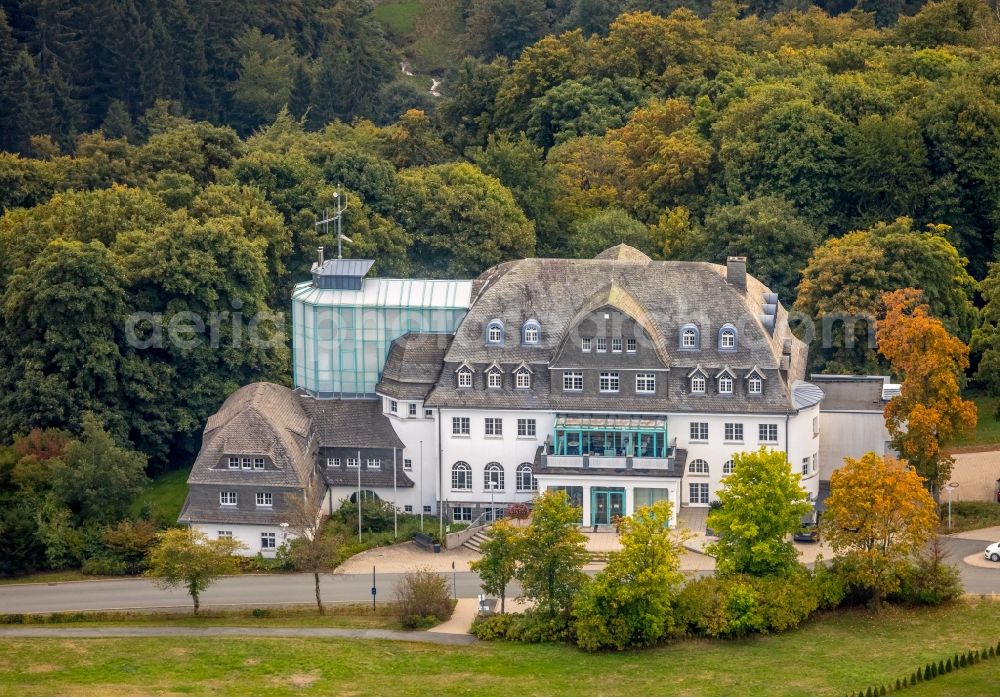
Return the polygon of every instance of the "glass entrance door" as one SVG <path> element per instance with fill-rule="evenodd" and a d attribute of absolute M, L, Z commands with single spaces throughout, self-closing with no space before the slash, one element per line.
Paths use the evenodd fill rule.
<path fill-rule="evenodd" d="M 592 488 L 592 503 L 591 507 L 592 515 L 592 525 L 611 525 L 616 518 L 624 515 L 624 489 L 616 487 Z"/>

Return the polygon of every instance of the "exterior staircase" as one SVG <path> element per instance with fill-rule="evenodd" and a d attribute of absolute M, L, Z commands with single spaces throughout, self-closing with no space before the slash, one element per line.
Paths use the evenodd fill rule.
<path fill-rule="evenodd" d="M 482 526 L 476 533 L 462 544 L 462 546 L 473 551 L 478 554 L 481 552 L 481 544 L 489 538 L 487 532 L 490 526 Z"/>

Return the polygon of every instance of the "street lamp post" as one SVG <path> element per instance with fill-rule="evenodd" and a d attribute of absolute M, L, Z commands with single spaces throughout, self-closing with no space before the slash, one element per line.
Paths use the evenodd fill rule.
<path fill-rule="evenodd" d="M 952 492 L 960 485 L 956 482 L 951 482 L 946 486 L 948 497 L 948 528 L 950 532 L 952 525 Z"/>

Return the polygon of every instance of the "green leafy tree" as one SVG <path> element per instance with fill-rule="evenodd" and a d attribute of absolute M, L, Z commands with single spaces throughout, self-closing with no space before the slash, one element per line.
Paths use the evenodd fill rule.
<path fill-rule="evenodd" d="M 86 413 L 82 419 L 82 433 L 80 439 L 72 442 L 67 446 L 64 458 L 66 466 L 65 474 L 56 487 L 63 501 L 74 511 L 81 522 L 113 523 L 125 517 L 133 501 L 148 483 L 145 471 L 147 459 L 145 455 L 122 447 L 116 443 L 94 414 Z"/>
<path fill-rule="evenodd" d="M 296 571 L 313 574 L 315 595 L 318 613 L 325 614 L 321 595 L 320 574 L 332 572 L 341 562 L 347 541 L 342 533 L 327 524 L 327 517 L 314 509 L 305 498 L 298 494 L 289 494 L 285 497 L 288 511 L 287 518 L 289 529 L 295 536 L 289 544 L 289 556 Z"/>
<path fill-rule="evenodd" d="M 653 244 L 649 227 L 633 218 L 624 210 L 617 208 L 611 208 L 599 212 L 576 223 L 568 239 L 572 256 L 578 258 L 592 258 L 602 251 L 617 244 L 626 244 L 649 254 L 653 252 Z"/>
<path fill-rule="evenodd" d="M 193 529 L 180 529 L 174 528 L 159 534 L 157 543 L 149 553 L 149 568 L 145 575 L 152 577 L 157 585 L 164 589 L 184 587 L 192 599 L 195 614 L 199 612 L 201 594 L 221 576 L 235 573 L 238 567 L 234 554 L 245 547 L 240 542 L 231 538 L 222 538 L 211 540 L 201 531 Z"/>
<path fill-rule="evenodd" d="M 586 536 L 579 530 L 580 510 L 573 506 L 564 491 L 547 491 L 535 499 L 531 522 L 524 531 L 519 546 L 520 565 L 514 577 L 521 583 L 523 597 L 535 602 L 537 610 L 544 615 L 551 617 L 569 610 L 575 597 L 587 580 L 582 568 L 589 557 L 585 547 Z"/>
<path fill-rule="evenodd" d="M 979 365 L 975 376 L 977 381 L 984 385 L 991 396 L 1000 396 L 1000 263 L 990 264 L 988 276 L 979 284 L 980 292 L 985 303 L 980 314 L 980 324 L 972 333 L 971 349 L 980 355 Z M 996 413 L 1000 419 L 1000 407 Z"/>
<path fill-rule="evenodd" d="M 706 547 L 706 551 L 716 557 L 718 571 L 724 574 L 777 575 L 789 573 L 797 565 L 797 551 L 786 538 L 801 527 L 803 517 L 813 509 L 807 494 L 800 486 L 800 474 L 793 472 L 784 452 L 762 449 L 754 452 L 738 453 L 733 456 L 733 472 L 723 479 L 723 487 L 717 494 L 722 507 L 709 511 L 708 526 L 717 532 L 719 540 Z"/>
<path fill-rule="evenodd" d="M 631 78 L 609 79 L 584 78 L 580 80 L 568 80 L 553 87 L 540 97 L 533 99 L 527 133 L 540 146 L 547 149 L 553 145 L 581 135 L 602 135 L 610 129 L 622 127 L 628 116 L 647 96 L 645 87 L 641 81 Z"/>
<path fill-rule="evenodd" d="M 397 221 L 415 237 L 410 257 L 415 268 L 421 272 L 436 276 L 464 277 L 474 275 L 505 260 L 532 256 L 535 249 L 535 230 L 509 192 L 497 179 L 486 175 L 473 165 L 462 163 L 452 163 L 405 170 L 399 173 Z"/>
<path fill-rule="evenodd" d="M 240 54 L 239 78 L 230 86 L 235 103 L 240 107 L 244 132 L 274 119 L 282 108 L 289 104 L 300 59 L 291 40 L 287 38 L 278 39 L 262 33 L 258 27 L 252 27 L 235 41 Z"/>
<path fill-rule="evenodd" d="M 501 614 L 505 613 L 505 602 L 507 586 L 514 577 L 516 571 L 520 538 L 520 530 L 502 518 L 490 527 L 487 534 L 488 538 L 480 545 L 481 558 L 470 563 L 470 569 L 479 575 L 483 590 L 487 593 L 499 596 Z"/>
<path fill-rule="evenodd" d="M 652 645 L 666 638 L 673 629 L 673 604 L 684 578 L 680 570 L 680 558 L 683 548 L 676 532 L 669 528 L 673 505 L 665 500 L 648 507 L 641 507 L 621 522 L 620 533 L 621 550 L 610 554 L 606 569 L 597 575 L 582 591 L 574 604 L 577 642 L 583 648 L 593 651 L 603 648 L 625 649 L 631 647 Z"/>

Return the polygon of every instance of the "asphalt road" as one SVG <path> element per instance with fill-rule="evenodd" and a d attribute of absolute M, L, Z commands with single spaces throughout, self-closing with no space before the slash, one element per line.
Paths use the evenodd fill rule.
<path fill-rule="evenodd" d="M 155 610 L 190 607 L 190 599 L 183 589 L 162 590 L 143 578 L 62 583 L 0 586 L 0 613 L 35 613 L 110 610 Z M 229 576 L 219 581 L 202 594 L 202 607 L 285 605 L 314 603 L 313 577 L 307 574 Z M 953 562 L 959 566 L 966 592 L 980 594 L 1000 593 L 1000 563 L 994 568 L 978 568 L 960 562 L 965 556 L 985 550 L 986 542 L 953 538 L 942 538 Z M 327 575 L 322 577 L 321 588 L 325 602 L 371 602 L 371 575 Z M 477 574 L 459 571 L 453 577 L 457 597 L 475 597 L 481 592 Z M 376 601 L 393 601 L 395 586 L 402 574 L 375 574 Z M 519 590 L 512 584 L 509 594 L 512 598 Z"/>

